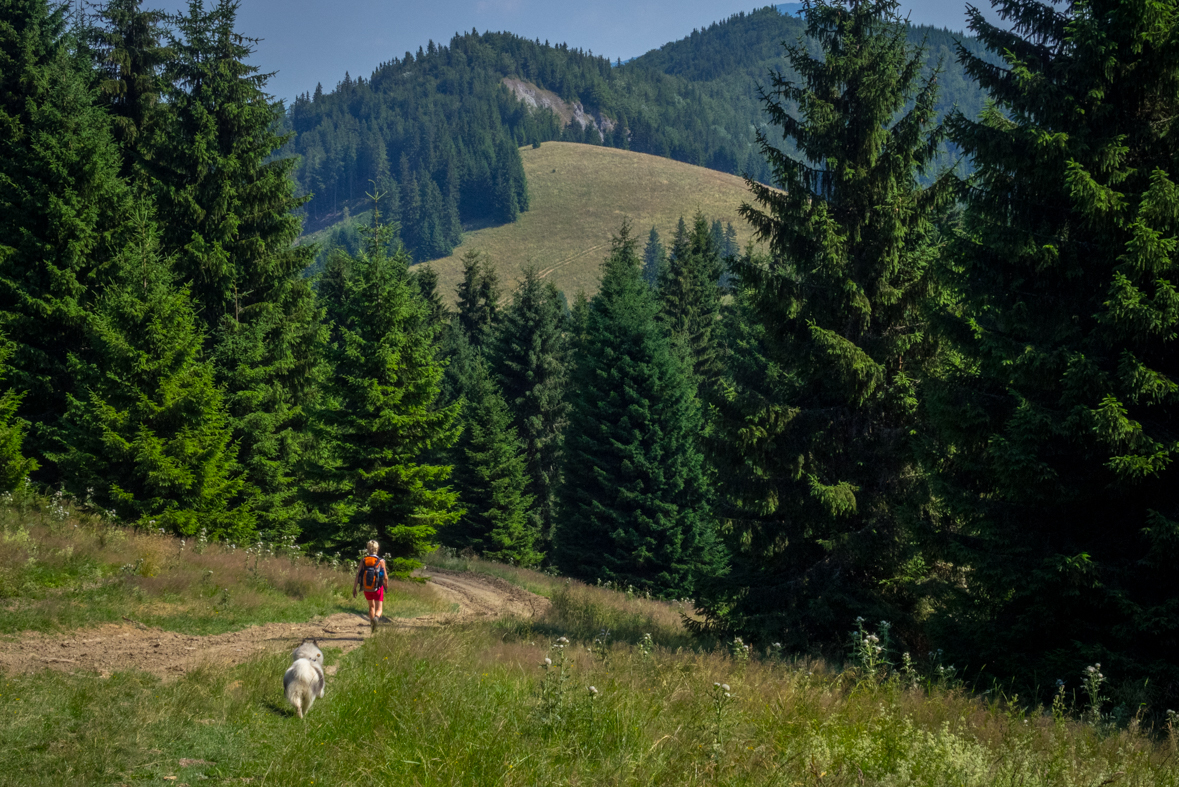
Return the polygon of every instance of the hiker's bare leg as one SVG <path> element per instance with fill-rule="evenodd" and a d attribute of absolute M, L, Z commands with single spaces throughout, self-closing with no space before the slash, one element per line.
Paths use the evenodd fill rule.
<path fill-rule="evenodd" d="M 374 614 L 378 604 L 378 601 L 373 599 L 368 599 L 369 615 L 370 620 L 376 619 L 376 614 Z"/>
<path fill-rule="evenodd" d="M 383 599 L 378 599 L 376 602 L 375 617 L 379 619 L 382 617 L 383 611 Z"/>

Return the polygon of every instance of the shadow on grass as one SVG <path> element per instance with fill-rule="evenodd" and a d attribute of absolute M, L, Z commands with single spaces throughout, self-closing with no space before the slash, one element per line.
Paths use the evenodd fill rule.
<path fill-rule="evenodd" d="M 298 717 L 293 707 L 282 705 L 272 700 L 266 700 L 261 705 L 272 714 L 276 716 L 287 718 Z"/>

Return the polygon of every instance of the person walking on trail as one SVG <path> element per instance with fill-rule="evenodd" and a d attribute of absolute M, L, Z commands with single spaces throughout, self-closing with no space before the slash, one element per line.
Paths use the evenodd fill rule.
<path fill-rule="evenodd" d="M 377 630 L 378 620 L 382 617 L 385 592 L 388 585 L 387 567 L 384 560 L 379 557 L 379 543 L 371 539 L 366 546 L 367 553 L 361 560 L 354 584 L 352 596 L 356 597 L 358 588 L 362 589 L 368 603 L 370 623 L 373 632 Z"/>

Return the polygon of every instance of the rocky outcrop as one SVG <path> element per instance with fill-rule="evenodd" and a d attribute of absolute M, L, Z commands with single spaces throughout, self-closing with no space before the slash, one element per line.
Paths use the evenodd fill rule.
<path fill-rule="evenodd" d="M 587 113 L 580 102 L 567 103 L 554 93 L 522 80 L 505 77 L 502 81 L 521 102 L 535 109 L 548 109 L 561 118 L 563 128 L 576 123 L 584 130 L 587 126 L 592 127 L 598 132 L 599 137 L 604 139 L 604 135 L 613 131 L 616 126 L 614 121 L 600 112 L 595 114 Z"/>

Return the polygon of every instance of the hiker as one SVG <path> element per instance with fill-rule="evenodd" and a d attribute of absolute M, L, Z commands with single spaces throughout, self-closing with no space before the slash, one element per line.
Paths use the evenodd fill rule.
<path fill-rule="evenodd" d="M 384 560 L 379 557 L 379 543 L 371 539 L 366 546 L 367 553 L 361 560 L 355 580 L 352 595 L 356 597 L 358 588 L 363 589 L 365 597 L 368 603 L 371 628 L 374 633 L 377 628 L 378 620 L 382 617 L 384 596 L 388 583 L 387 568 Z"/>

